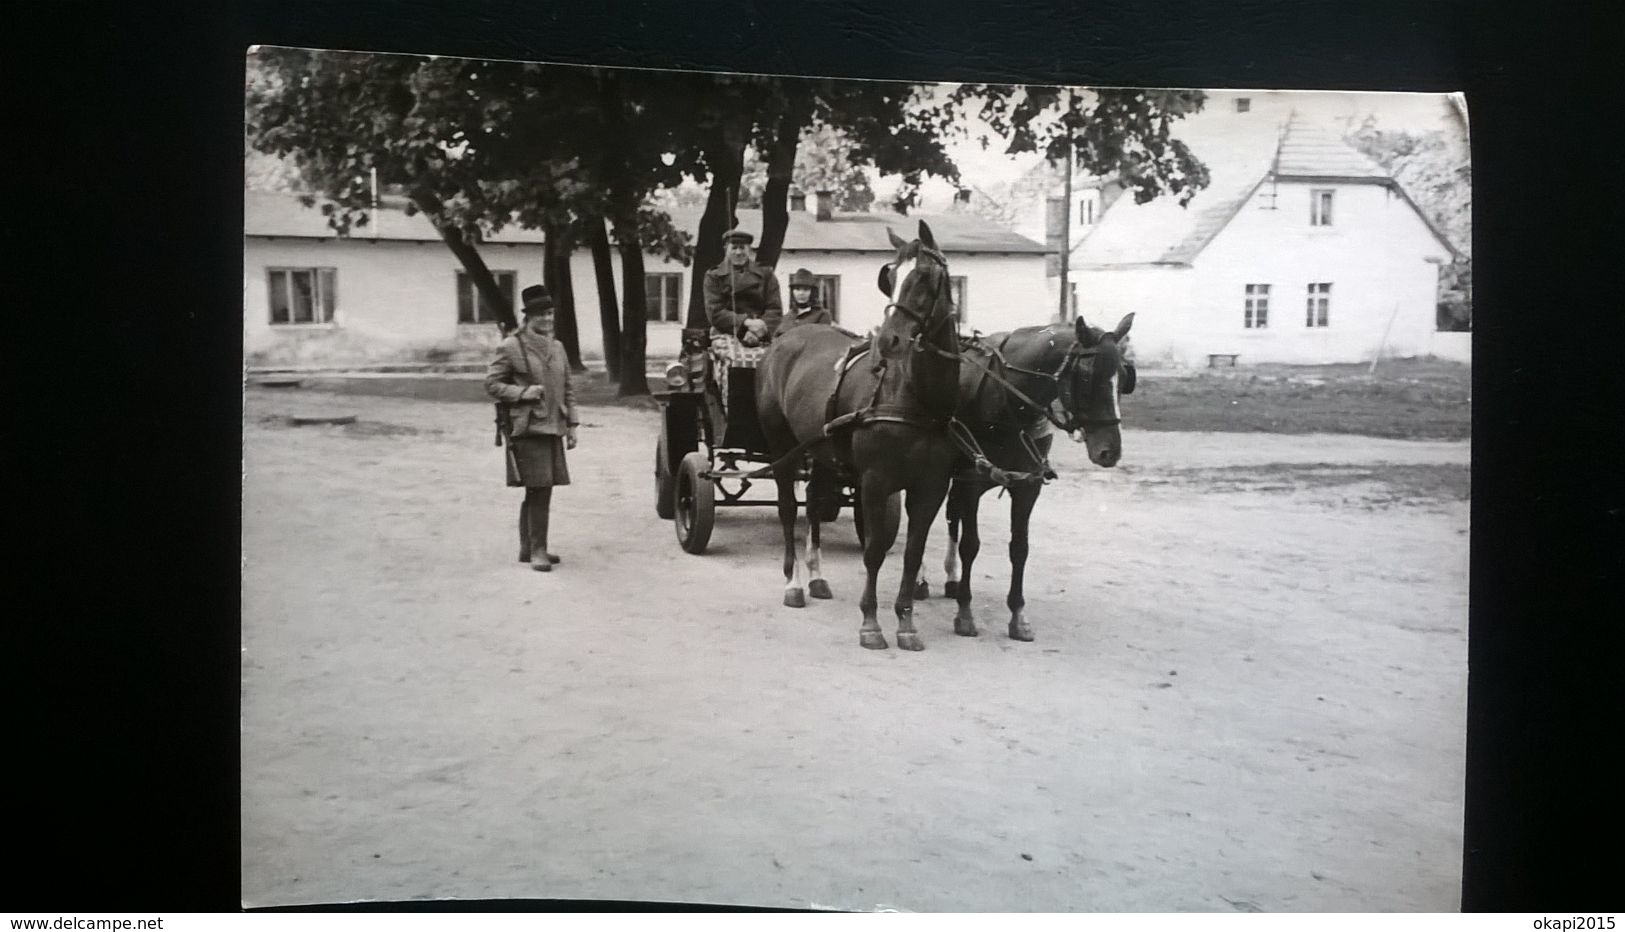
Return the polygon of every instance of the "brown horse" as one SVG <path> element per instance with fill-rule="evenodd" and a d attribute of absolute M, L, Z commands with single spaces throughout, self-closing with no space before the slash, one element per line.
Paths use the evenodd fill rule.
<path fill-rule="evenodd" d="M 981 338 L 965 347 L 957 418 L 971 430 L 988 461 L 1003 470 L 1028 474 L 1031 478 L 1009 484 L 1011 580 L 1006 602 L 1011 614 L 1008 631 L 1010 638 L 1030 642 L 1034 636 L 1024 614 L 1024 572 L 1029 550 L 1029 518 L 1042 489 L 1055 427 L 1085 442 L 1090 460 L 1101 467 L 1112 468 L 1122 456 L 1119 395 L 1133 391 L 1135 370 L 1124 362 L 1119 344 L 1127 335 L 1134 319 L 1131 312 L 1109 333 L 1090 327 L 1080 316 L 1072 326 L 1029 327 Z M 955 634 L 977 636 L 972 607 L 971 569 L 980 549 L 977 519 L 981 496 L 996 485 L 991 479 L 956 476 L 947 507 L 949 547 L 945 563 L 944 594 L 957 598 Z M 922 578 L 916 594 L 923 596 L 929 589 Z M 1062 417 L 1056 418 L 1051 409 L 1058 401 Z"/>
<path fill-rule="evenodd" d="M 830 482 L 846 480 L 857 488 L 867 579 L 861 602 L 860 645 L 877 650 L 888 646 L 877 619 L 876 577 L 896 536 L 900 518 L 891 506 L 901 491 L 909 520 L 903 572 L 895 605 L 898 647 L 909 650 L 923 649 L 912 619 L 914 586 L 930 527 L 946 496 L 957 451 L 946 429 L 958 401 L 959 358 L 948 267 L 928 226 L 922 220 L 917 241 L 907 242 L 887 231 L 898 253 L 880 272 L 881 289 L 891 298 L 883 321 L 864 354 L 851 359 L 852 340 L 833 327 L 805 326 L 788 331 L 771 345 L 757 370 L 758 415 L 774 456 L 780 518 L 784 536 L 785 605 L 803 607 L 802 564 L 797 554 L 795 485 L 800 459 L 795 448 L 806 447 L 814 458 L 814 475 L 808 497 L 809 553 L 813 597 L 831 597 L 818 572 L 818 523 Z"/>

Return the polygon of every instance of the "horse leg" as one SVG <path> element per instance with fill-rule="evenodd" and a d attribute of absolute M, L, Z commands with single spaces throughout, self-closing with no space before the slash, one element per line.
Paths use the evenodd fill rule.
<path fill-rule="evenodd" d="M 948 533 L 948 545 L 944 562 L 944 574 L 943 593 L 946 598 L 957 598 L 959 574 L 958 550 L 960 545 L 961 510 L 959 500 L 964 487 L 959 480 L 955 480 L 951 487 L 945 510 L 945 514 Z"/>
<path fill-rule="evenodd" d="M 956 483 L 953 495 L 958 506 L 962 527 L 959 549 L 961 564 L 961 576 L 956 595 L 957 608 L 954 623 L 956 635 L 973 637 L 978 635 L 972 607 L 973 594 L 971 580 L 971 569 L 979 553 L 980 545 L 978 518 L 980 498 L 985 490 L 982 486 Z"/>
<path fill-rule="evenodd" d="M 795 494 L 795 483 L 792 477 L 779 475 L 775 477 L 778 490 L 778 511 L 784 538 L 783 572 L 786 580 L 783 599 L 783 604 L 788 607 L 802 608 L 806 606 L 805 594 L 802 585 L 802 571 L 796 548 L 797 504 Z"/>
<path fill-rule="evenodd" d="M 829 599 L 833 597 L 831 589 L 821 572 L 821 552 L 820 531 L 821 523 L 816 515 L 809 511 L 809 521 L 810 525 L 806 563 L 808 574 L 808 594 L 815 599 Z"/>
<path fill-rule="evenodd" d="M 1041 490 L 1041 485 L 1034 483 L 1024 483 L 1011 490 L 1011 537 L 1009 548 L 1011 567 L 1011 579 L 1007 605 L 1011 612 L 1009 627 L 1009 638 L 1021 641 L 1033 641 L 1034 635 L 1024 616 L 1024 572 L 1029 550 L 1029 518 Z"/>
<path fill-rule="evenodd" d="M 878 573 L 895 538 L 897 527 L 888 514 L 889 497 L 878 476 L 866 473 L 860 481 L 860 495 L 863 503 L 865 527 L 864 558 L 866 573 L 865 587 L 859 605 L 863 618 L 860 634 L 860 645 L 872 649 L 885 649 L 889 646 L 879 625 L 876 611 L 878 603 L 876 589 Z"/>
<path fill-rule="evenodd" d="M 833 481 L 833 473 L 826 467 L 815 462 L 812 468 L 812 475 L 809 481 L 806 510 L 809 522 L 809 535 L 805 562 L 808 573 L 808 594 L 814 599 L 832 599 L 832 591 L 821 571 L 821 549 L 820 530 L 824 511 L 837 493 Z M 813 491 L 815 487 L 819 490 L 816 497 Z"/>
<path fill-rule="evenodd" d="M 932 477 L 911 487 L 907 493 L 905 505 L 908 513 L 908 534 L 904 557 L 904 565 L 897 599 L 894 606 L 898 621 L 897 636 L 899 649 L 922 651 L 923 645 L 913 623 L 913 581 L 917 579 L 930 528 L 948 491 L 949 479 Z"/>

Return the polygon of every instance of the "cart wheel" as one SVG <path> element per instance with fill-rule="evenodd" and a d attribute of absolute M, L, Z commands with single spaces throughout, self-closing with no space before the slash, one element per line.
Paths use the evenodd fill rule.
<path fill-rule="evenodd" d="M 666 433 L 664 426 L 657 442 L 655 469 L 656 501 L 656 511 L 659 518 L 669 520 L 674 516 L 673 494 L 675 483 L 669 464 L 669 451 Z"/>
<path fill-rule="evenodd" d="M 679 543 L 686 552 L 697 555 L 704 554 L 713 528 L 715 515 L 714 485 L 702 474 L 710 467 L 706 458 L 701 452 L 691 452 L 682 459 L 675 480 L 675 509 L 674 523 Z"/>

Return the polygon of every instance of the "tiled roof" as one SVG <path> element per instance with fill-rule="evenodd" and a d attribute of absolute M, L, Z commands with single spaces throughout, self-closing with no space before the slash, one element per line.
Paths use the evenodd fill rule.
<path fill-rule="evenodd" d="M 1383 184 L 1405 194 L 1387 172 L 1369 158 L 1345 143 L 1333 132 L 1294 115 L 1279 136 L 1273 127 L 1245 126 L 1214 130 L 1193 147 L 1210 169 L 1210 184 L 1181 209 L 1173 198 L 1166 195 L 1141 206 L 1125 195 L 1105 213 L 1093 232 L 1075 249 L 1073 262 L 1078 269 L 1149 265 L 1188 265 L 1218 235 L 1274 171 L 1280 180 L 1336 179 L 1348 183 Z M 1419 209 L 1418 214 L 1446 247 L 1455 250 Z"/>
<path fill-rule="evenodd" d="M 1288 122 L 1279 152 L 1278 176 L 1282 178 L 1319 178 L 1328 177 L 1369 179 L 1373 181 L 1390 180 L 1390 175 L 1372 159 L 1350 146 L 1329 130 L 1298 117 L 1294 117 Z"/>
<path fill-rule="evenodd" d="M 893 213 L 836 213 L 830 221 L 818 221 L 812 211 L 790 211 L 783 249 L 791 251 L 845 251 L 892 252 L 887 226 L 907 240 L 916 236 L 918 220 L 925 219 L 944 252 L 1044 254 L 1046 246 L 971 214 L 904 215 Z M 293 194 L 247 191 L 245 195 L 245 236 L 328 238 L 336 236 L 318 207 L 304 208 Z M 353 229 L 351 238 L 366 239 L 438 241 L 439 236 L 423 215 L 406 216 L 398 199 L 388 199 L 378 212 L 377 230 L 367 227 Z M 542 232 L 510 226 L 489 238 L 492 243 L 542 243 Z M 697 233 L 702 208 L 667 208 L 677 228 Z M 740 227 L 760 236 L 761 226 L 760 210 L 737 210 Z"/>

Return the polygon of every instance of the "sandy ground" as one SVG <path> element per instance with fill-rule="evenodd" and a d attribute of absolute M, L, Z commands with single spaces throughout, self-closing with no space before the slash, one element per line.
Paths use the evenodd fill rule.
<path fill-rule="evenodd" d="M 571 487 L 555 492 L 553 547 L 566 560 L 555 574 L 538 575 L 515 562 L 517 492 L 504 488 L 487 406 L 251 389 L 245 419 L 242 748 L 243 894 L 246 905 L 441 898 L 557 897 L 914 910 L 1430 911 L 1459 907 L 1465 741 L 1468 504 L 1433 483 L 1386 485 L 1385 474 L 1465 476 L 1468 445 L 1314 436 L 1127 432 L 1123 468 L 1098 470 L 1071 444 L 1056 447 L 1060 473 L 1035 512 L 1027 595 L 1035 643 L 1005 638 L 1005 503 L 986 499 L 976 578 L 981 638 L 954 637 L 951 603 L 935 597 L 916 611 L 927 650 L 870 652 L 857 646 L 862 562 L 847 514 L 825 532 L 825 568 L 837 598 L 800 610 L 781 607 L 777 523 L 770 508 L 721 510 L 709 554 L 688 556 L 653 511 L 650 469 L 657 416 L 619 408 L 588 409 Z M 285 427 L 275 416 L 326 411 L 359 414 L 351 427 Z M 899 548 L 882 573 L 882 624 L 894 641 L 889 607 L 901 565 Z M 926 559 L 936 586 L 946 540 L 939 523 Z"/>

